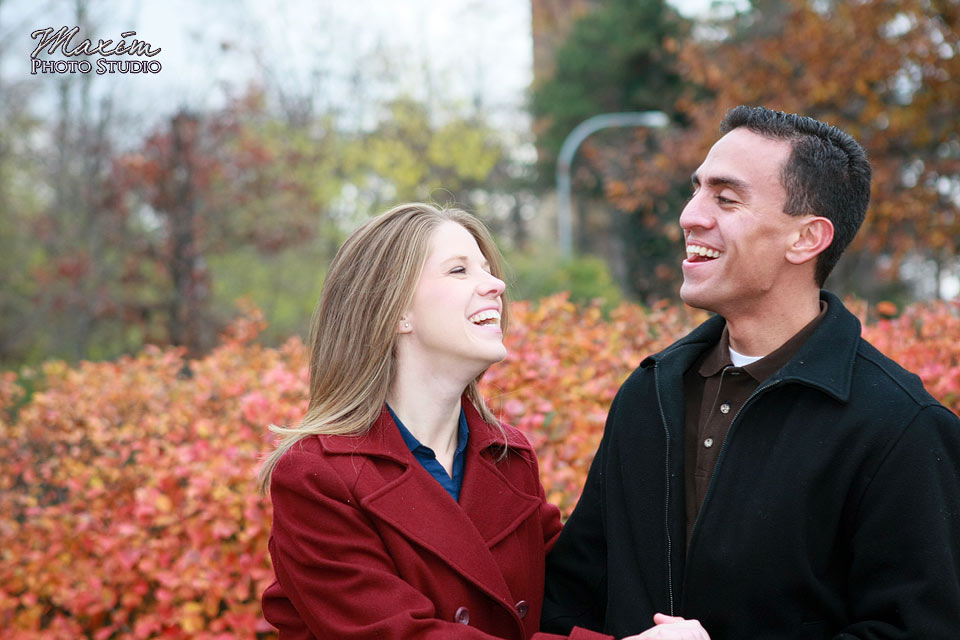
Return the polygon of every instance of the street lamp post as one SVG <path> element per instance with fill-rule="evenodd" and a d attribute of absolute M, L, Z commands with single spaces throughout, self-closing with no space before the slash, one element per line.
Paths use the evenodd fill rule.
<path fill-rule="evenodd" d="M 601 114 L 589 118 L 575 127 L 565 139 L 558 156 L 556 170 L 558 247 L 563 257 L 568 258 L 572 255 L 571 183 L 570 170 L 573 158 L 581 143 L 593 133 L 604 128 L 641 126 L 653 128 L 660 128 L 668 125 L 669 119 L 662 111 L 647 111 L 645 112 L 625 112 Z"/>

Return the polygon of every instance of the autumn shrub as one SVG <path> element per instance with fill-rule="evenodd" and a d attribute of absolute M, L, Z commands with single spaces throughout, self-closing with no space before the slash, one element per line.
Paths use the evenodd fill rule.
<path fill-rule="evenodd" d="M 257 495 L 254 482 L 261 454 L 270 448 L 266 425 L 295 423 L 307 405 L 307 352 L 299 339 L 272 350 L 254 344 L 263 321 L 254 311 L 231 326 L 218 348 L 202 359 L 187 361 L 179 350 L 147 348 L 131 358 L 72 366 L 50 360 L 35 374 L 36 387 L 27 398 L 13 373 L 0 374 L 0 625 L 3 638 L 249 638 L 274 636 L 260 613 L 259 595 L 273 577 L 266 546 L 270 523 L 269 499 Z M 482 388 L 495 412 L 524 431 L 537 448 L 547 496 L 568 514 L 574 505 L 602 431 L 607 408 L 620 383 L 645 355 L 666 346 L 706 316 L 683 307 L 665 304 L 649 309 L 625 304 L 606 314 L 597 306 L 576 307 L 561 295 L 532 304 L 517 303 L 508 339 L 509 357 L 489 371 Z M 957 412 L 960 407 L 960 309 L 956 303 L 909 307 L 900 316 L 868 325 L 864 332 L 880 348 L 921 374 L 931 391 Z"/>
<path fill-rule="evenodd" d="M 943 404 L 960 416 L 960 298 L 949 302 L 943 301 L 907 307 L 901 314 L 894 318 L 883 319 L 866 325 L 863 331 L 863 336 L 879 349 L 909 370 L 919 375 L 928 391 Z"/>
<path fill-rule="evenodd" d="M 69 367 L 55 360 L 42 366 L 43 385 L 10 423 L 0 423 L 0 455 L 4 461 L 0 481 L 0 627 L 3 637 L 30 638 L 251 638 L 270 627 L 262 621 L 258 597 L 272 575 L 265 547 L 270 524 L 267 502 L 256 494 L 253 477 L 265 442 L 265 423 L 296 421 L 304 405 L 306 361 L 303 346 L 295 340 L 278 349 L 262 349 L 248 340 L 262 325 L 257 318 L 236 324 L 221 346 L 201 360 L 185 362 L 180 351 L 148 348 L 135 357 Z M 11 401 L 13 393 L 0 386 L 0 400 Z"/>
<path fill-rule="evenodd" d="M 521 302 L 512 308 L 511 325 L 507 335 L 508 355 L 505 361 L 491 368 L 485 376 L 482 389 L 496 415 L 525 432 L 537 451 L 548 499 L 560 507 L 565 516 L 572 510 L 601 436 L 608 408 L 620 384 L 645 356 L 664 348 L 707 317 L 705 313 L 665 303 L 648 310 L 632 304 L 622 304 L 605 316 L 598 303 L 583 307 L 575 306 L 563 294 L 542 299 L 536 306 Z"/>

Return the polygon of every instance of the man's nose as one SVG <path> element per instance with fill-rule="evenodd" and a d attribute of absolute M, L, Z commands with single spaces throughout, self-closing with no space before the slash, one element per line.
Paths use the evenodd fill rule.
<path fill-rule="evenodd" d="M 709 212 L 708 207 L 709 201 L 706 195 L 701 191 L 691 197 L 682 210 L 679 219 L 679 224 L 686 232 L 695 227 L 709 228 L 713 226 L 713 217 Z"/>

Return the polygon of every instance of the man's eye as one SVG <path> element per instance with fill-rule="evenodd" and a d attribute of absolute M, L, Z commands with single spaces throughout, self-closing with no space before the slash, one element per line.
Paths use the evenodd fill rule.
<path fill-rule="evenodd" d="M 723 205 L 732 204 L 736 201 L 718 195 L 717 197 L 716 195 L 716 199 L 717 203 Z"/>

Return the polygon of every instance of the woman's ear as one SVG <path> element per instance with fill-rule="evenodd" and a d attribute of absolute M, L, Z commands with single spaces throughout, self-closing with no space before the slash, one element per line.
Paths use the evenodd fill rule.
<path fill-rule="evenodd" d="M 410 333 L 411 331 L 410 323 L 404 317 L 399 321 L 397 333 L 401 334 Z"/>
<path fill-rule="evenodd" d="M 793 264 L 802 264 L 814 259 L 831 245 L 834 234 L 834 228 L 832 223 L 828 218 L 817 216 L 804 217 L 799 228 L 799 232 L 794 242 L 789 248 L 786 255 L 787 260 Z"/>

